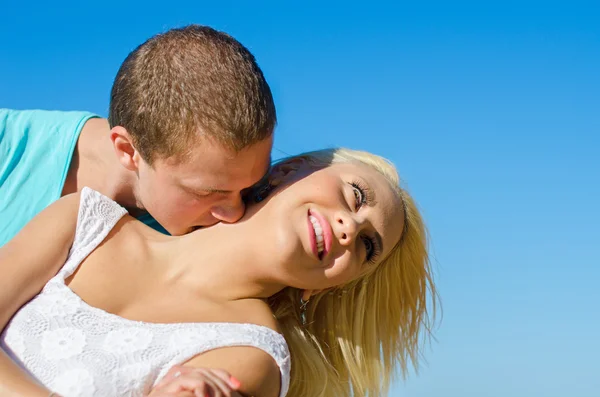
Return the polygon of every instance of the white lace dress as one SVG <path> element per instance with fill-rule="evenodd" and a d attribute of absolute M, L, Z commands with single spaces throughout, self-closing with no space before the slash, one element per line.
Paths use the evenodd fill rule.
<path fill-rule="evenodd" d="M 0 336 L 0 347 L 28 372 L 48 388 L 66 397 L 85 396 L 142 396 L 148 393 L 173 365 L 180 364 L 203 352 L 225 346 L 251 346 L 261 349 L 273 357 L 281 371 L 281 397 L 285 396 L 289 386 L 290 368 L 290 353 L 282 335 L 268 328 L 251 324 L 221 323 L 184 323 L 162 324 L 128 320 L 88 305 L 64 284 L 64 280 L 72 274 L 83 260 L 100 244 L 126 211 L 114 201 L 89 188 L 84 188 L 82 192 L 75 239 L 65 264 L 55 277 L 48 282 L 40 293 L 18 311 Z"/>

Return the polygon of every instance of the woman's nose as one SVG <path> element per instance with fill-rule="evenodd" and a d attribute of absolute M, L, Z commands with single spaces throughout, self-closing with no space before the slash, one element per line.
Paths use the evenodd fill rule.
<path fill-rule="evenodd" d="M 340 244 L 346 246 L 352 244 L 356 237 L 359 225 L 357 221 L 350 214 L 338 213 L 335 218 L 334 226 L 334 232 Z"/>

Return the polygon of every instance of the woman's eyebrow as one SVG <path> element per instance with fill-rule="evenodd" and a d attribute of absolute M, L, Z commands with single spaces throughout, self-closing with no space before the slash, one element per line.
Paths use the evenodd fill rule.
<path fill-rule="evenodd" d="M 375 232 L 374 234 L 376 241 L 377 245 L 379 248 L 380 253 L 383 253 L 384 249 L 383 240 L 380 233 L 379 232 Z"/>

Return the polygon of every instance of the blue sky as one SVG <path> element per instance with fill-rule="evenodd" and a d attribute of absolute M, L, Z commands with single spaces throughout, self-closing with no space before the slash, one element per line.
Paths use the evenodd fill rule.
<path fill-rule="evenodd" d="M 397 164 L 407 186 L 421 206 L 429 226 L 438 286 L 443 300 L 444 316 L 419 375 L 395 384 L 390 396 L 425 397 L 564 397 L 599 396 L 600 318 L 598 307 L 600 303 L 600 210 L 600 5 L 591 1 L 390 2 L 374 4 L 345 2 L 233 2 L 88 2 L 14 3 L 3 4 L 0 28 L 0 107 L 90 110 L 106 116 L 110 87 L 120 63 L 132 49 L 153 34 L 189 23 L 207 24 L 231 33 L 254 52 L 273 89 L 279 116 L 274 157 L 335 145 L 369 150 L 387 157 Z"/>

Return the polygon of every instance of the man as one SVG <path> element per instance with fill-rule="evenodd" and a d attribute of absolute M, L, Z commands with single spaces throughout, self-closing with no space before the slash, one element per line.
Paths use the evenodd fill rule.
<path fill-rule="evenodd" d="M 271 91 L 252 54 L 240 43 L 226 34 L 204 26 L 192 25 L 152 37 L 129 54 L 119 70 L 112 87 L 108 120 L 83 112 L 20 111 L 0 109 L 0 246 L 5 245 L 35 214 L 60 197 L 88 186 L 119 202 L 134 216 L 156 229 L 179 235 L 222 221 L 235 222 L 244 214 L 243 193 L 268 172 L 276 115 Z"/>

